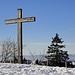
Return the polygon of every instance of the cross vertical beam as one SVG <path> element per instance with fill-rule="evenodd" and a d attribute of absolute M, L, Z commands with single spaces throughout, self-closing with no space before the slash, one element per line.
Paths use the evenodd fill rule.
<path fill-rule="evenodd" d="M 23 60 L 22 56 L 23 58 L 22 51 L 22 22 L 18 22 L 18 63 L 22 63 L 22 58 Z M 22 18 L 22 9 L 18 9 L 18 19 Z"/>

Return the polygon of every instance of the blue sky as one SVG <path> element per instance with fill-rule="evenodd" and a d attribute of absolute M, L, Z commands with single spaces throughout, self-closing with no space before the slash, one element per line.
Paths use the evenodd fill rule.
<path fill-rule="evenodd" d="M 75 0 L 1 0 L 0 3 L 0 42 L 6 39 L 11 37 L 13 39 L 17 40 L 17 24 L 12 24 L 6 25 L 4 22 L 4 20 L 8 19 L 12 19 L 17 18 L 17 10 L 18 8 L 22 8 L 23 13 L 22 15 L 23 19 L 25 17 L 30 17 L 34 16 L 36 17 L 36 21 L 32 23 L 33 22 L 27 23 L 23 23 L 23 44 L 27 46 L 24 47 L 23 54 L 29 54 L 29 50 L 33 53 L 37 54 L 41 53 L 41 54 L 45 51 L 47 50 L 48 45 L 50 45 L 52 40 L 52 36 L 53 38 L 57 32 L 58 33 L 60 38 L 63 38 L 61 39 L 65 42 L 63 44 L 67 45 L 65 46 L 67 47 L 63 50 L 67 50 L 69 52 L 67 53 L 75 54 Z"/>

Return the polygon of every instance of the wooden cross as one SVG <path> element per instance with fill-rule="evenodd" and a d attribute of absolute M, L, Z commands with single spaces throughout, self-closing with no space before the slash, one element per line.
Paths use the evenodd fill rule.
<path fill-rule="evenodd" d="M 18 18 L 17 19 L 13 19 L 5 20 L 5 24 L 7 24 L 18 23 L 18 63 L 22 63 L 22 57 L 23 59 L 22 50 L 22 22 L 31 22 L 35 21 L 35 17 L 22 18 L 22 9 L 17 9 L 18 11 Z"/>

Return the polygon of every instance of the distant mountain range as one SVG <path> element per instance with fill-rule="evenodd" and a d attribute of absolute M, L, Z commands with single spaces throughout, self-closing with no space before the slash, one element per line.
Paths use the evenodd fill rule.
<path fill-rule="evenodd" d="M 69 58 L 71 59 L 68 60 L 75 61 L 75 54 L 69 54 Z"/>
<path fill-rule="evenodd" d="M 40 60 L 44 60 L 46 58 L 44 56 L 46 55 L 24 55 L 23 57 L 27 58 L 25 59 L 34 60 L 39 59 Z M 69 58 L 71 59 L 68 60 L 72 61 L 75 61 L 75 54 L 69 54 Z M 0 61 L 1 59 L 1 54 L 0 56 Z"/>
<path fill-rule="evenodd" d="M 23 56 L 27 59 L 31 60 L 40 59 L 38 60 L 42 59 L 43 60 L 44 59 L 43 55 L 35 55 L 31 56 Z M 75 54 L 69 54 L 69 58 L 71 59 L 68 60 L 72 61 L 75 61 Z"/>

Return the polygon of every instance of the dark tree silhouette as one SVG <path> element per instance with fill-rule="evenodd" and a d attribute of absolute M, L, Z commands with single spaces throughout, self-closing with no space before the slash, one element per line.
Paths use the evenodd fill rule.
<path fill-rule="evenodd" d="M 47 54 L 49 55 L 45 56 L 48 60 L 47 63 L 47 65 L 54 66 L 62 66 L 60 65 L 65 66 L 66 64 L 65 63 L 69 58 L 69 54 L 68 56 L 67 51 L 63 51 L 62 48 L 66 48 L 64 47 L 66 46 L 61 44 L 65 41 L 62 41 L 62 38 L 59 38 L 59 36 L 56 32 L 56 36 L 53 38 L 52 39 L 51 45 L 47 47 L 49 48 L 48 49 Z"/>

